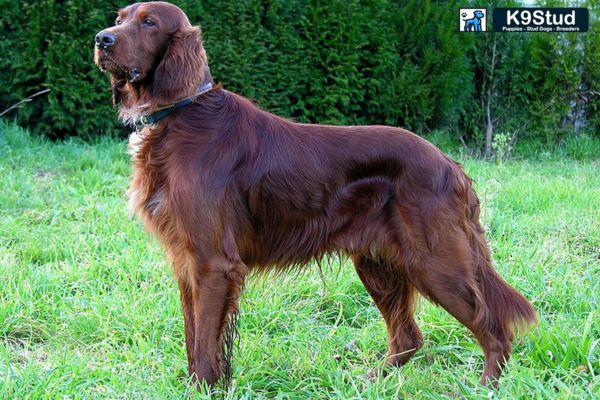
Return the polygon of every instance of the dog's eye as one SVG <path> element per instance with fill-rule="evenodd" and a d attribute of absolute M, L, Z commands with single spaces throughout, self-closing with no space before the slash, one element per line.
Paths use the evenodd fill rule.
<path fill-rule="evenodd" d="M 155 25 L 154 21 L 151 20 L 147 18 L 143 20 L 143 25 L 148 26 L 150 27 Z"/>
<path fill-rule="evenodd" d="M 118 19 L 115 21 L 116 26 L 117 25 L 121 25 L 122 24 L 122 20 Z"/>

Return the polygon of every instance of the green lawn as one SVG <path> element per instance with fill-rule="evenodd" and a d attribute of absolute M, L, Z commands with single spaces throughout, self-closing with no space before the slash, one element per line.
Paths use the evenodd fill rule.
<path fill-rule="evenodd" d="M 323 278 L 315 265 L 301 274 L 251 278 L 243 299 L 239 328 L 241 339 L 234 360 L 234 379 L 229 398 L 289 398 L 300 399 L 403 398 L 410 399 L 439 398 L 598 398 L 600 394 L 600 313 L 598 308 L 600 288 L 600 155 L 590 153 L 585 144 L 571 143 L 566 150 L 496 164 L 459 157 L 475 181 L 483 204 L 483 216 L 498 269 L 505 278 L 531 299 L 540 317 L 539 327 L 517 341 L 497 394 L 477 384 L 482 367 L 482 353 L 470 333 L 444 311 L 422 300 L 417 315 L 426 343 L 408 365 L 372 383 L 366 377 L 367 370 L 381 362 L 387 347 L 384 323 L 348 262 L 323 265 Z M 102 139 L 93 145 L 75 140 L 51 143 L 30 137 L 26 132 L 0 123 L 0 399 L 117 399 L 176 399 L 199 396 L 186 379 L 186 360 L 177 286 L 157 242 L 145 233 L 140 223 L 128 215 L 124 195 L 130 169 L 124 140 Z"/>

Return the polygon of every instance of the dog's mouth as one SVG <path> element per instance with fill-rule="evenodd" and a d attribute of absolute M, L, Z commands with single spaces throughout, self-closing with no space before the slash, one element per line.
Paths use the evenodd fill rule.
<path fill-rule="evenodd" d="M 134 82 L 140 79 L 142 75 L 142 71 L 138 68 L 134 67 L 128 67 L 123 65 L 118 62 L 110 55 L 104 51 L 97 57 L 97 64 L 102 72 L 107 72 L 120 79 L 125 79 L 130 82 Z"/>

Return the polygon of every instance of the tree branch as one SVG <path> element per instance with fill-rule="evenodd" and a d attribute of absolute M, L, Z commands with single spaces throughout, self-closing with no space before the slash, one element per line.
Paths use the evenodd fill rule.
<path fill-rule="evenodd" d="M 25 103 L 30 102 L 36 97 L 46 93 L 50 92 L 50 89 L 45 89 L 43 90 L 38 92 L 28 97 L 13 105 L 7 109 L 0 113 L 0 117 L 12 110 L 18 108 L 24 104 Z"/>

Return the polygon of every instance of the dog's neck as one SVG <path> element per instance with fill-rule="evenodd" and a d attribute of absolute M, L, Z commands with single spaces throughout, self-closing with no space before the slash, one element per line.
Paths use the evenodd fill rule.
<path fill-rule="evenodd" d="M 178 100 L 192 95 L 195 93 L 182 93 L 169 104 L 158 104 L 155 100 L 153 93 L 152 80 L 148 81 L 133 82 L 127 81 L 117 86 L 113 85 L 113 93 L 114 98 L 119 107 L 119 117 L 124 124 L 130 126 L 135 126 L 136 122 L 144 115 L 152 114 L 159 109 L 172 104 Z M 196 88 L 201 88 L 209 84 L 215 85 L 207 63 L 202 74 L 202 78 Z M 116 95 L 114 91 L 119 91 Z"/>

